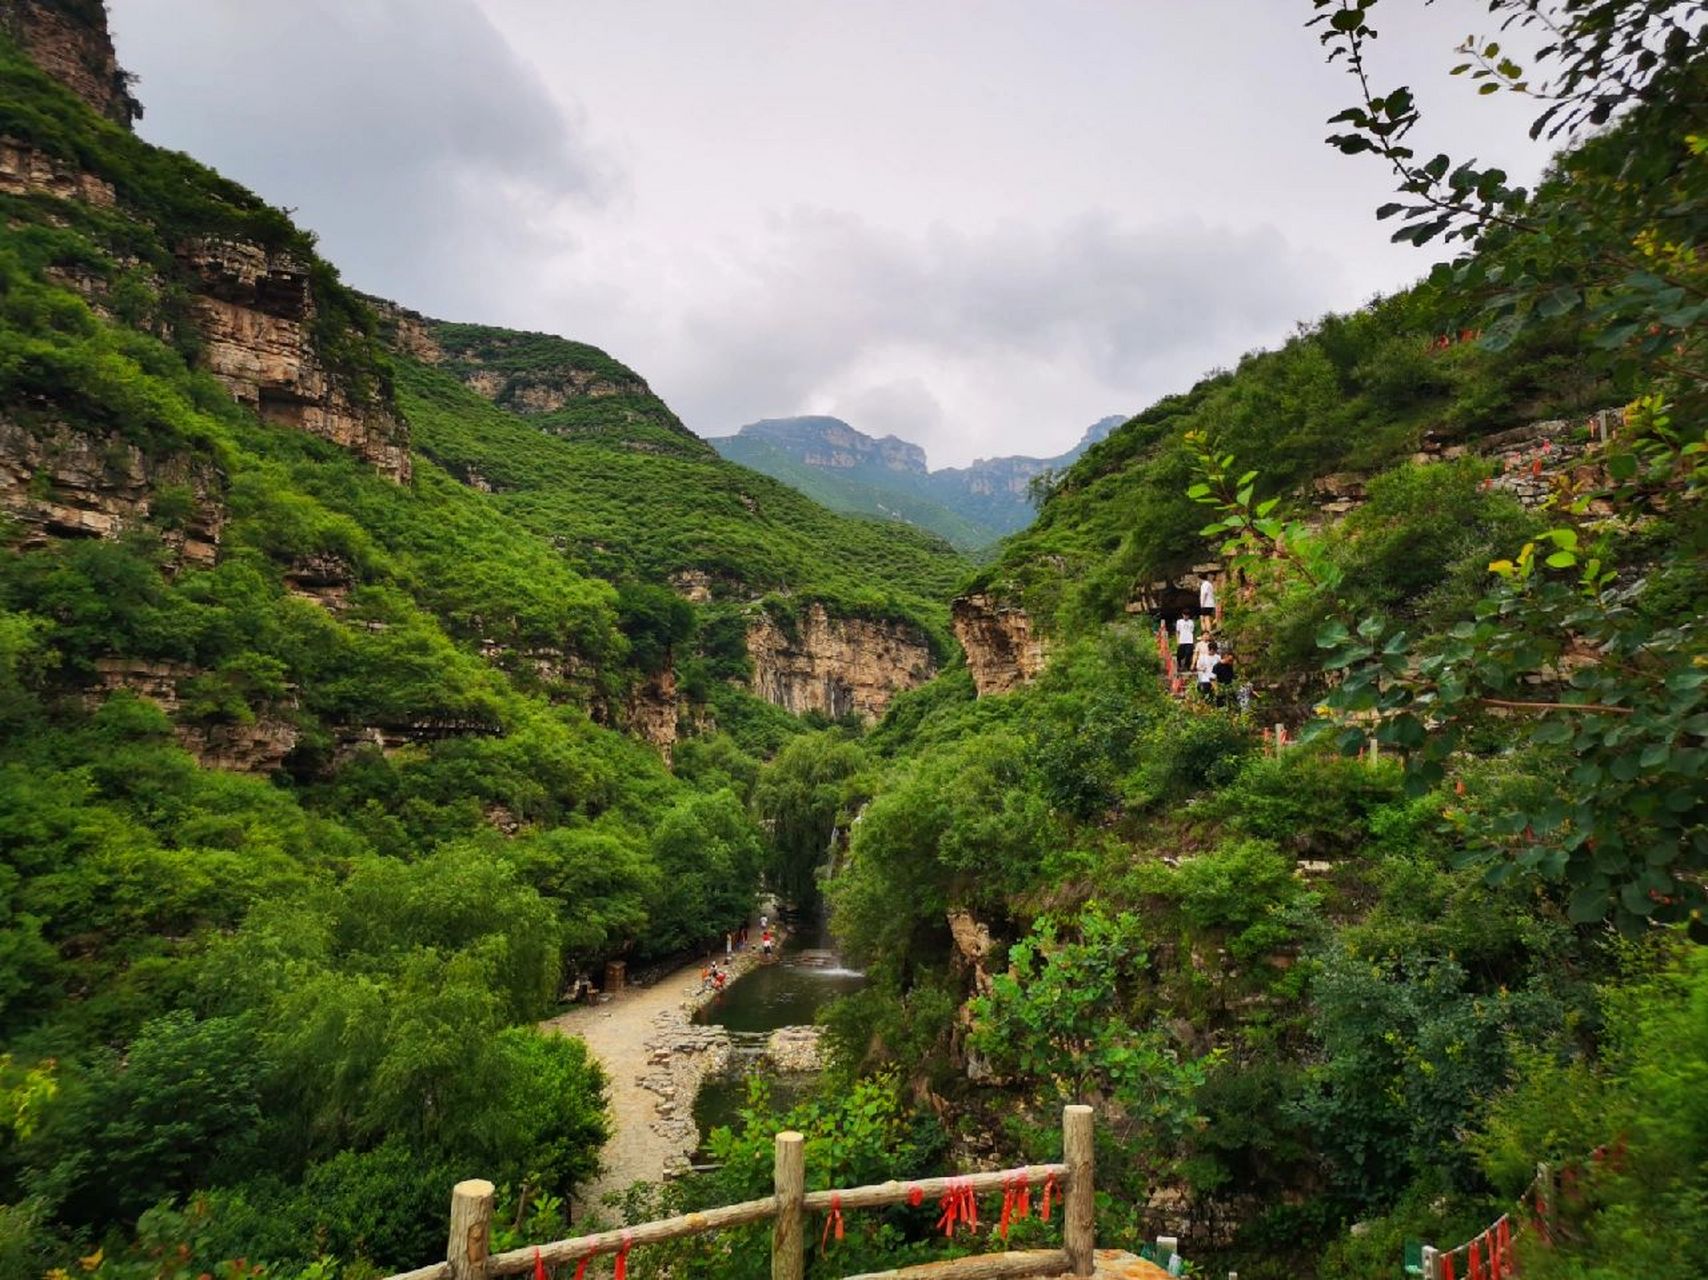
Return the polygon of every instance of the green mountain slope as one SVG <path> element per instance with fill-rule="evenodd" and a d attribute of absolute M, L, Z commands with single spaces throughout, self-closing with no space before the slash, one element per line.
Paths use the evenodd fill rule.
<path fill-rule="evenodd" d="M 907 529 L 834 515 L 783 486 L 719 460 L 629 373 L 590 347 L 476 327 L 440 326 L 446 368 L 393 360 L 376 317 L 287 216 L 188 158 L 149 146 L 41 72 L 13 37 L 82 40 L 68 66 L 105 45 L 102 6 L 77 0 L 9 0 L 0 29 L 0 541 L 0 1097 L 31 1099 L 0 1131 L 0 1252 L 18 1273 L 36 1274 L 109 1241 L 115 1268 L 141 1216 L 210 1257 L 265 1256 L 286 1269 L 327 1253 L 381 1272 L 430 1254 L 453 1171 L 473 1168 L 555 1199 L 590 1175 L 606 1127 L 600 1075 L 576 1042 L 534 1034 L 568 978 L 603 961 L 671 956 L 744 920 L 768 852 L 745 800 L 759 763 L 741 747 L 774 744 L 803 726 L 727 683 L 745 678 L 741 612 L 765 594 L 779 618 L 814 598 L 861 614 L 914 620 L 946 646 L 944 598 L 963 562 L 941 542 Z M 705 735 L 679 746 L 675 771 L 626 731 L 672 660 L 695 673 L 677 694 Z M 596 374 L 585 401 L 541 407 L 537 388 L 571 367 Z M 687 567 L 707 573 L 725 599 L 702 609 L 663 585 Z M 464 386 L 457 373 L 494 375 L 504 409 Z"/>
<path fill-rule="evenodd" d="M 830 471 L 802 463 L 783 449 L 766 441 L 739 436 L 720 438 L 712 442 L 723 458 L 775 478 L 835 510 L 904 522 L 935 533 L 968 553 L 990 544 L 1000 535 L 991 527 L 892 481 L 868 482 L 848 474 Z"/>
<path fill-rule="evenodd" d="M 984 550 L 1028 524 L 1034 515 L 1031 492 L 1033 479 L 1066 467 L 1125 419 L 1115 415 L 1092 425 L 1074 448 L 1053 459 L 1015 456 L 980 459 L 966 467 L 929 470 L 923 448 L 891 436 L 877 440 L 832 417 L 808 416 L 748 423 L 737 434 L 708 441 L 723 456 L 773 476 L 839 510 L 904 521 L 934 531 L 965 551 Z"/>
<path fill-rule="evenodd" d="M 768 593 L 797 603 L 822 599 L 840 612 L 913 621 L 946 644 L 946 599 L 966 571 L 966 562 L 935 536 L 896 524 L 835 514 L 780 482 L 720 459 L 708 448 L 660 451 L 635 447 L 628 422 L 605 420 L 602 430 L 561 435 L 544 428 L 544 419 L 517 416 L 489 403 L 438 367 L 403 361 L 397 372 L 400 401 L 415 427 L 419 450 L 452 472 L 491 486 L 493 501 L 537 533 L 549 537 L 582 571 L 609 578 L 663 581 L 688 573 L 705 574 L 714 596 L 737 601 Z M 604 411 L 604 400 L 595 400 L 578 412 Z"/>

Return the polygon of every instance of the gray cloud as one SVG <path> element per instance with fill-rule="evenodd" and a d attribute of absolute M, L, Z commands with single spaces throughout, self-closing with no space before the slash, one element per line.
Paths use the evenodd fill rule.
<path fill-rule="evenodd" d="M 1329 308 L 1347 308 L 1423 273 L 1428 257 L 1391 245 L 1370 212 L 1390 196 L 1388 175 L 1323 147 L 1324 122 L 1352 93 L 1341 71 L 1325 67 L 1303 0 L 1210 0 L 1173 4 L 1092 0 L 864 0 L 858 5 L 775 0 L 573 3 L 551 0 L 110 0 L 122 62 L 142 74 L 146 137 L 187 150 L 298 213 L 353 282 L 437 315 L 553 331 L 602 346 L 637 368 L 695 429 L 710 435 L 760 417 L 822 411 L 927 444 L 937 466 L 1005 452 L 1057 453 L 1102 415 L 1135 409 Z M 1453 45 L 1487 18 L 1484 0 L 1383 5 L 1378 83 L 1410 82 L 1428 105 L 1420 149 L 1469 143 L 1523 180 L 1544 158 L 1523 136 L 1530 109 L 1501 95 L 1482 100 L 1446 75 Z"/>
<path fill-rule="evenodd" d="M 693 391 L 684 408 L 711 427 L 733 428 L 751 412 L 755 380 L 782 403 L 843 415 L 875 435 L 893 431 L 953 460 L 965 452 L 965 436 L 982 422 L 1010 423 L 1014 447 L 1049 452 L 1065 424 L 1085 425 L 1108 412 L 1135 411 L 1158 394 L 1255 344 L 1282 336 L 1300 314 L 1329 306 L 1339 282 L 1334 262 L 1293 247 L 1273 228 L 1238 231 L 1187 221 L 1143 228 L 1092 215 L 1049 229 L 1015 225 L 975 235 L 939 227 L 920 237 L 882 229 L 838 213 L 799 211 L 779 221 L 716 304 L 689 307 L 663 377 Z M 1028 438 L 1013 429 L 1028 420 L 1035 424 Z"/>
<path fill-rule="evenodd" d="M 535 71 L 517 57 L 474 0 L 432 0 L 430 17 L 416 0 L 293 0 L 288 4 L 234 4 L 226 0 L 120 0 L 111 10 L 122 62 L 142 72 L 143 134 L 215 164 L 271 201 L 296 209 L 300 220 L 321 235 L 323 249 L 361 286 L 454 313 L 490 309 L 493 276 L 513 283 L 516 264 L 567 250 L 572 243 L 551 219 L 563 207 L 597 207 L 621 193 L 621 173 L 588 139 L 585 124 L 549 94 Z"/>

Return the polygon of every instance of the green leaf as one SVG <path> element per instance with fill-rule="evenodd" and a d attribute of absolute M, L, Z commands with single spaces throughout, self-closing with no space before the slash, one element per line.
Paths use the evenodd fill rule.
<path fill-rule="evenodd" d="M 1568 569 L 1577 563 L 1577 557 L 1570 551 L 1556 551 L 1548 556 L 1545 561 L 1546 566 L 1557 569 Z"/>
<path fill-rule="evenodd" d="M 1571 922 L 1578 924 L 1594 923 L 1604 918 L 1607 908 L 1607 895 L 1605 890 L 1592 886 L 1577 889 L 1571 896 L 1568 905 L 1568 917 Z"/>

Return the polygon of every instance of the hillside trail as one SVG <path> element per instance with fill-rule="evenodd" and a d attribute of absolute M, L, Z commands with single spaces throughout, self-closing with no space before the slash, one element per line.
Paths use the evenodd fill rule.
<path fill-rule="evenodd" d="M 580 1037 L 607 1074 L 612 1133 L 601 1152 L 602 1171 L 576 1197 L 577 1217 L 599 1205 L 608 1193 L 621 1192 L 637 1181 L 660 1182 L 671 1159 L 688 1154 L 693 1145 L 660 1130 L 660 1095 L 640 1083 L 653 1067 L 650 1043 L 660 1035 L 660 1023 L 674 1013 L 689 1019 L 706 998 L 699 977 L 704 960 L 693 960 L 645 987 L 630 987 L 606 1004 L 573 1008 L 540 1024 L 541 1029 Z M 729 967 L 736 978 L 760 961 L 753 949 L 736 953 Z M 750 929 L 755 939 L 761 932 L 756 919 Z M 784 932 L 776 925 L 779 953 Z"/>

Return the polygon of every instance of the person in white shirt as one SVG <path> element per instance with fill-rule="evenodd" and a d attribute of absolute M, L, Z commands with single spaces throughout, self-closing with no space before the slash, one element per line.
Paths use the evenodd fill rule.
<path fill-rule="evenodd" d="M 1206 618 L 1216 617 L 1217 603 L 1215 586 L 1211 577 L 1207 574 L 1201 574 L 1199 588 L 1199 616 Z"/>
<path fill-rule="evenodd" d="M 1194 662 L 1194 667 L 1200 696 L 1207 701 L 1211 700 L 1214 692 L 1215 668 L 1219 658 L 1218 646 L 1214 640 L 1200 643 Z"/>
<path fill-rule="evenodd" d="M 1184 675 L 1190 668 L 1194 650 L 1195 624 L 1190 616 L 1184 614 L 1175 621 L 1176 645 L 1176 672 Z"/>

